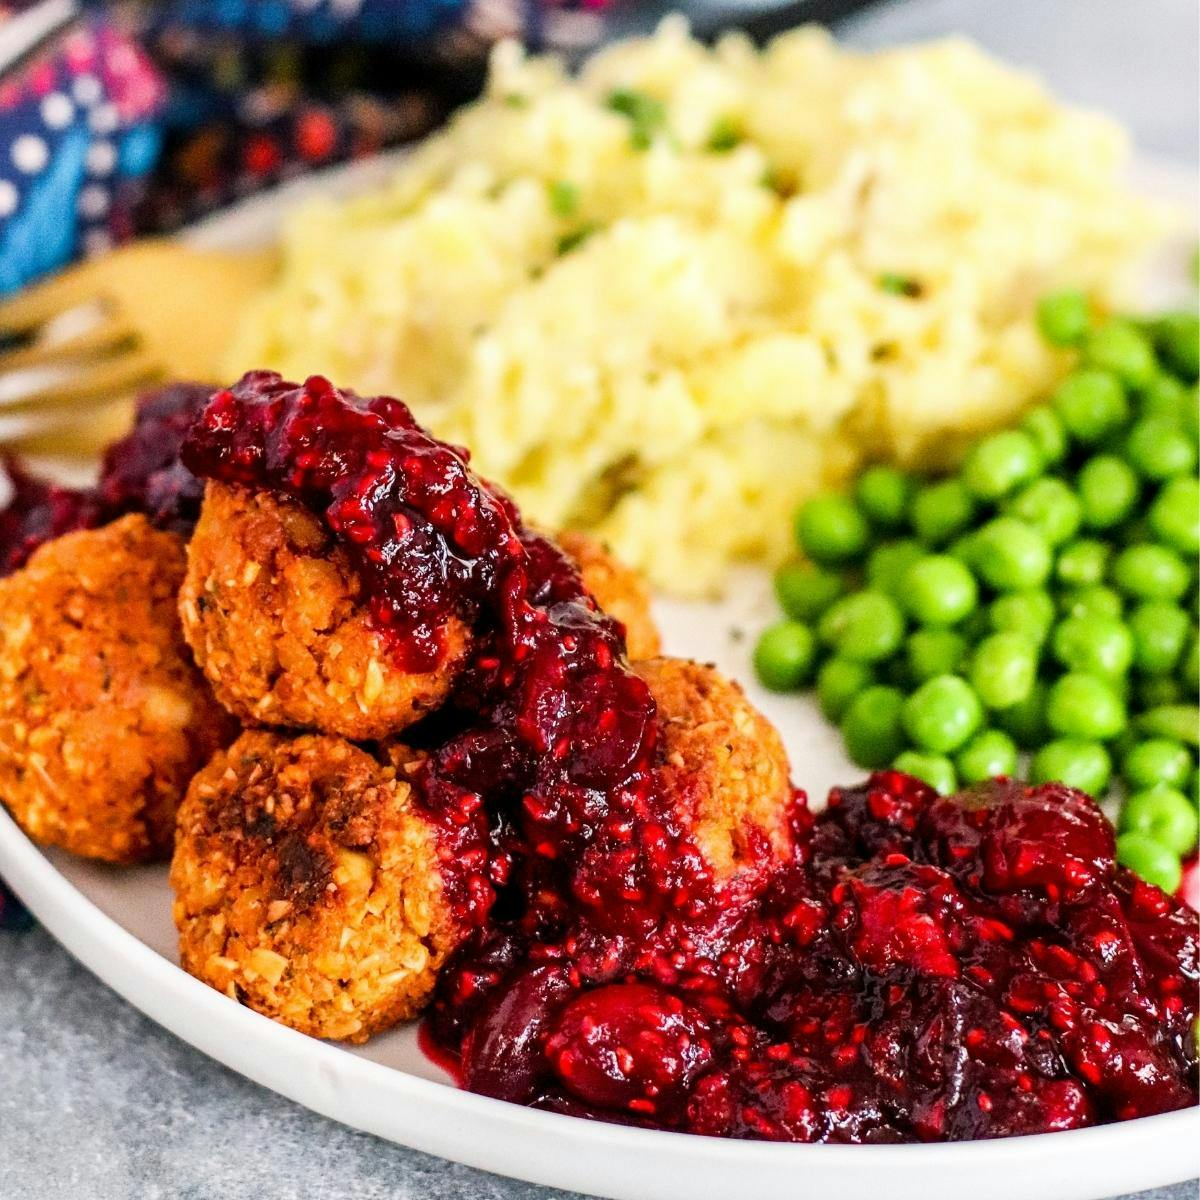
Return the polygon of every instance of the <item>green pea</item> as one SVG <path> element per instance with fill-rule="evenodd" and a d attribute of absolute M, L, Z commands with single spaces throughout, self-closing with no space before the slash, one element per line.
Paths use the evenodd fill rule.
<path fill-rule="evenodd" d="M 1154 331 L 1157 348 L 1167 366 L 1182 379 L 1188 382 L 1194 382 L 1200 372 L 1200 319 L 1193 310 L 1165 315 L 1156 321 Z"/>
<path fill-rule="evenodd" d="M 846 599 L 845 603 L 850 610 L 836 647 L 839 656 L 859 661 L 876 662 L 891 656 L 899 649 L 905 632 L 904 616 L 896 602 L 882 593 L 865 591 Z"/>
<path fill-rule="evenodd" d="M 977 443 L 968 454 L 962 466 L 960 477 L 968 492 L 981 501 L 988 502 L 996 501 L 1037 476 L 1042 466 L 1042 460 L 1036 443 L 1031 435 L 1021 430 L 1008 430 L 989 435 Z"/>
<path fill-rule="evenodd" d="M 1128 405 L 1123 387 L 1114 375 L 1103 370 L 1085 369 L 1076 371 L 1061 382 L 1052 397 L 1052 404 L 1069 434 L 1079 442 L 1090 445 L 1097 442 L 1113 429 L 1123 424 L 1128 417 Z"/>
<path fill-rule="evenodd" d="M 1017 763 L 1017 747 L 1012 738 L 1001 730 L 989 729 L 976 734 L 959 752 L 955 761 L 960 779 L 967 784 L 977 783 L 999 776 L 1011 776 L 1015 774 Z"/>
<path fill-rule="evenodd" d="M 1034 481 L 1015 496 L 1005 508 L 1007 514 L 1022 520 L 1039 530 L 1051 546 L 1058 546 L 1076 535 L 1082 520 L 1083 506 L 1080 500 L 1062 480 L 1054 477 L 1047 477 Z"/>
<path fill-rule="evenodd" d="M 855 557 L 865 549 L 869 536 L 869 528 L 865 518 L 849 499 L 836 493 L 815 496 L 802 506 L 797 516 L 796 535 L 799 546 L 812 559 L 821 564 L 839 563 Z"/>
<path fill-rule="evenodd" d="M 788 616 L 801 621 L 813 621 L 844 593 L 846 586 L 845 577 L 808 562 L 794 562 L 783 565 L 777 572 L 774 581 L 775 593 L 781 608 Z"/>
<path fill-rule="evenodd" d="M 935 546 L 944 544 L 965 528 L 970 523 L 975 511 L 974 501 L 960 480 L 948 479 L 925 487 L 916 492 L 911 505 L 910 521 L 918 537 L 928 545 Z"/>
<path fill-rule="evenodd" d="M 878 769 L 891 763 L 904 747 L 905 741 L 901 717 L 904 699 L 898 689 L 877 685 L 867 688 L 851 701 L 842 718 L 840 727 L 849 757 L 857 765 L 866 769 Z"/>
<path fill-rule="evenodd" d="M 906 649 L 909 674 L 914 683 L 921 683 L 937 675 L 952 674 L 957 671 L 965 656 L 967 648 L 967 640 L 958 633 L 947 629 L 919 629 L 910 635 Z"/>
<path fill-rule="evenodd" d="M 899 648 L 904 632 L 904 619 L 896 602 L 881 592 L 863 591 L 839 599 L 823 614 L 817 631 L 822 642 L 833 647 L 839 656 L 862 662 L 875 662 L 889 656 Z"/>
<path fill-rule="evenodd" d="M 1112 576 L 1115 586 L 1128 595 L 1144 600 L 1178 600 L 1188 588 L 1191 579 L 1188 567 L 1174 551 L 1155 544 L 1137 544 L 1122 550 L 1113 563 Z"/>
<path fill-rule="evenodd" d="M 768 688 L 775 691 L 792 691 L 800 687 L 810 678 L 815 658 L 815 640 L 808 626 L 794 620 L 783 620 L 766 629 L 760 636 L 753 654 L 753 664 L 760 681 Z"/>
<path fill-rule="evenodd" d="M 1067 670 L 1111 677 L 1122 675 L 1128 671 L 1134 657 L 1134 639 L 1127 627 L 1117 618 L 1094 615 L 1067 617 L 1056 626 L 1050 643 L 1055 657 Z"/>
<path fill-rule="evenodd" d="M 827 720 L 838 723 L 853 699 L 868 688 L 874 681 L 873 673 L 868 665 L 833 656 L 823 664 L 817 675 L 816 688 L 819 705 Z"/>
<path fill-rule="evenodd" d="M 1182 868 L 1179 856 L 1148 835 L 1138 832 L 1129 832 L 1118 837 L 1116 843 L 1116 858 L 1119 863 L 1148 883 L 1155 885 L 1168 894 L 1173 894 L 1178 890 L 1182 877 Z"/>
<path fill-rule="evenodd" d="M 1111 759 L 1105 747 L 1099 742 L 1069 738 L 1063 738 L 1048 742 L 1035 753 L 1030 765 L 1030 777 L 1033 783 L 1060 782 L 1093 796 L 1100 796 L 1107 787 L 1111 774 Z"/>
<path fill-rule="evenodd" d="M 1047 591 L 1037 589 L 1010 592 L 996 598 L 988 608 L 991 627 L 999 632 L 1010 632 L 1022 634 L 1039 647 L 1047 639 L 1055 617 L 1054 603 Z"/>
<path fill-rule="evenodd" d="M 1011 735 L 1018 745 L 1024 749 L 1031 750 L 1041 745 L 1048 734 L 1045 711 L 1046 685 L 1037 680 L 1025 700 L 995 713 L 994 720 L 1001 729 Z"/>
<path fill-rule="evenodd" d="M 1081 291 L 1064 289 L 1044 296 L 1039 302 L 1037 308 L 1037 324 L 1042 336 L 1049 344 L 1059 347 L 1077 346 L 1083 341 L 1091 327 L 1090 303 L 1086 294 Z"/>
<path fill-rule="evenodd" d="M 975 608 L 978 598 L 978 589 L 974 576 L 960 561 L 947 555 L 929 555 L 914 562 L 906 572 L 901 585 L 901 596 L 906 609 L 918 624 L 928 627 L 947 627 L 958 623 Z"/>
<path fill-rule="evenodd" d="M 1140 491 L 1140 484 L 1137 476 L 1127 463 L 1113 455 L 1101 454 L 1093 457 L 1080 468 L 1077 480 L 1084 524 L 1093 529 L 1107 529 L 1123 520 L 1133 509 Z"/>
<path fill-rule="evenodd" d="M 873 589 L 898 598 L 903 578 L 909 567 L 927 553 L 926 547 L 914 539 L 902 539 L 883 543 L 873 549 L 867 559 L 866 568 L 867 578 Z"/>
<path fill-rule="evenodd" d="M 1051 685 L 1047 697 L 1047 721 L 1053 731 L 1063 736 L 1091 740 L 1106 740 L 1118 735 L 1126 726 L 1127 718 L 1124 704 L 1111 682 L 1097 676 L 1078 672 L 1071 672 L 1062 676 Z"/>
<path fill-rule="evenodd" d="M 1157 481 L 1187 474 L 1195 470 L 1197 459 L 1196 447 L 1189 436 L 1172 420 L 1160 417 L 1148 417 L 1140 420 L 1132 427 L 1126 440 L 1125 451 L 1129 461 L 1144 478 Z"/>
<path fill-rule="evenodd" d="M 1149 511 L 1149 523 L 1152 530 L 1162 542 L 1181 553 L 1193 557 L 1200 553 L 1200 481 L 1193 477 L 1177 477 L 1164 484 Z"/>
<path fill-rule="evenodd" d="M 1189 693 L 1194 696 L 1200 691 L 1200 630 L 1193 626 L 1190 633 L 1182 664 L 1182 676 L 1183 682 Z"/>
<path fill-rule="evenodd" d="M 909 736 L 918 748 L 939 753 L 949 753 L 961 747 L 981 725 L 983 711 L 979 698 L 964 679 L 953 675 L 941 675 L 926 681 L 903 702 L 903 725 Z"/>
<path fill-rule="evenodd" d="M 1185 699 L 1182 690 L 1177 680 L 1169 675 L 1144 677 L 1137 681 L 1136 692 L 1137 707 L 1144 710 L 1174 705 Z"/>
<path fill-rule="evenodd" d="M 1133 831 L 1147 834 L 1180 856 L 1188 855 L 1196 846 L 1199 820 L 1196 811 L 1183 793 L 1175 788 L 1161 785 L 1132 794 L 1125 802 L 1119 815 L 1118 828 L 1121 832 Z"/>
<path fill-rule="evenodd" d="M 893 765 L 897 770 L 921 780 L 929 785 L 942 795 L 952 794 L 957 788 L 957 779 L 954 763 L 945 756 L 909 750 L 898 755 Z"/>
<path fill-rule="evenodd" d="M 1158 369 L 1153 347 L 1148 339 L 1129 322 L 1113 320 L 1089 334 L 1084 345 L 1084 358 L 1092 367 L 1112 373 L 1128 387 L 1135 390 L 1143 387 L 1154 377 Z"/>
<path fill-rule="evenodd" d="M 1103 581 L 1111 553 L 1110 547 L 1104 543 L 1093 539 L 1079 539 L 1068 544 L 1060 551 L 1055 567 L 1055 573 L 1059 581 L 1069 586 L 1080 587 L 1098 584 Z"/>
<path fill-rule="evenodd" d="M 1174 669 L 1184 650 L 1190 628 L 1189 616 L 1183 609 L 1168 603 L 1151 601 L 1138 605 L 1129 616 L 1129 627 L 1132 637 L 1134 660 L 1139 671 L 1148 675 L 1165 675 Z"/>
<path fill-rule="evenodd" d="M 908 476 L 895 468 L 884 466 L 874 466 L 864 471 L 857 481 L 855 493 L 859 508 L 876 527 L 889 530 L 897 528 L 904 522 L 912 492 L 912 484 Z"/>
<path fill-rule="evenodd" d="M 1037 645 L 1021 634 L 1008 632 L 993 633 L 978 644 L 972 659 L 968 678 L 984 706 L 990 709 L 1004 709 L 1020 702 L 1029 695 L 1037 675 L 1038 655 Z"/>
<path fill-rule="evenodd" d="M 1095 584 L 1064 592 L 1060 598 L 1060 604 L 1063 614 L 1068 617 L 1101 617 L 1118 618 L 1123 614 L 1124 602 L 1120 594 L 1105 585 Z"/>
<path fill-rule="evenodd" d="M 1032 408 L 1026 413 L 1021 423 L 1021 428 L 1030 435 L 1037 447 L 1043 463 L 1047 465 L 1055 465 L 1065 457 L 1067 446 L 1067 435 L 1061 420 L 1053 408 L 1047 405 L 1040 405 Z"/>
<path fill-rule="evenodd" d="M 1135 743 L 1122 760 L 1122 774 L 1132 789 L 1145 789 L 1163 785 L 1182 789 L 1186 786 L 1193 769 L 1192 757 L 1186 747 L 1177 742 L 1161 738 L 1152 738 Z"/>
<path fill-rule="evenodd" d="M 992 520 L 979 531 L 971 563 L 984 580 L 997 591 L 1025 590 L 1040 587 L 1050 573 L 1052 562 L 1051 550 L 1044 536 L 1032 526 L 1015 518 L 1003 516 Z"/>
<path fill-rule="evenodd" d="M 1160 705 L 1140 715 L 1136 722 L 1138 730 L 1148 736 L 1165 738 L 1197 746 L 1200 742 L 1200 706 L 1185 704 Z"/>
<path fill-rule="evenodd" d="M 1189 399 L 1189 392 L 1186 386 L 1173 376 L 1159 373 L 1141 393 L 1138 409 L 1140 417 L 1154 417 L 1168 419 L 1181 427 L 1185 424 L 1184 419 L 1185 410 Z"/>

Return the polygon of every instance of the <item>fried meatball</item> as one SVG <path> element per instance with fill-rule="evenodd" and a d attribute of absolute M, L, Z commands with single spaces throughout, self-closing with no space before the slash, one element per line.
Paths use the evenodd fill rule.
<path fill-rule="evenodd" d="M 777 730 L 747 701 L 740 687 L 710 667 L 686 660 L 659 658 L 636 663 L 633 669 L 646 681 L 658 706 L 660 725 L 660 779 L 685 813 L 698 845 L 718 878 L 727 878 L 744 868 L 760 865 L 764 857 L 784 859 L 791 847 L 789 815 L 792 796 L 787 756 Z"/>
<path fill-rule="evenodd" d="M 625 627 L 628 657 L 632 661 L 654 657 L 660 653 L 659 633 L 651 613 L 649 591 L 639 574 L 612 555 L 603 544 L 587 535 L 573 531 L 565 531 L 557 537 L 558 544 L 578 565 L 585 587 L 603 611 L 622 622 Z"/>
<path fill-rule="evenodd" d="M 248 724 L 312 729 L 357 740 L 372 740 L 396 733 L 441 705 L 448 695 L 470 646 L 466 625 L 453 617 L 444 631 L 444 658 L 436 671 L 418 674 L 402 670 L 362 600 L 358 576 L 317 515 L 284 496 L 210 482 L 188 553 L 188 569 L 180 597 L 180 611 L 187 640 L 222 704 Z"/>
<path fill-rule="evenodd" d="M 312 1036 L 360 1042 L 419 1011 L 429 997 L 439 967 L 462 935 L 442 891 L 434 830 L 412 806 L 410 783 L 362 749 L 336 737 L 249 731 L 196 776 L 181 807 L 171 878 L 182 965 L 193 975 L 261 1013 Z"/>
<path fill-rule="evenodd" d="M 72 532 L 40 548 L 23 569 L 0 582 L 0 794 L 19 824 L 36 841 L 111 862 L 130 863 L 170 855 L 176 807 L 193 773 L 236 732 L 191 660 L 176 614 L 176 595 L 185 570 L 184 546 L 178 535 L 157 531 L 140 515 L 130 515 L 100 529 Z"/>

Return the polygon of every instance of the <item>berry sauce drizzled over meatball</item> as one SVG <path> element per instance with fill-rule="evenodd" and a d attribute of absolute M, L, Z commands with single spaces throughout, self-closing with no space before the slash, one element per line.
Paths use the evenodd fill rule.
<path fill-rule="evenodd" d="M 361 583 L 364 600 L 397 663 L 412 671 L 437 670 L 451 624 L 470 629 L 470 650 L 446 706 L 403 732 L 422 757 L 413 794 L 438 831 L 445 892 L 470 933 L 440 973 L 430 1024 L 437 1041 L 457 1058 L 467 1087 L 493 1096 L 588 1117 L 719 1135 L 805 1141 L 892 1142 L 972 1138 L 1072 1128 L 1195 1104 L 1197 954 L 1195 914 L 1115 865 L 1111 830 L 1091 800 L 1069 788 L 994 782 L 952 799 L 894 771 L 833 794 L 825 812 L 815 817 L 775 763 L 776 748 L 734 686 L 700 668 L 629 667 L 621 627 L 596 609 L 570 560 L 522 522 L 510 500 L 472 474 L 465 452 L 431 438 L 396 399 L 357 399 L 317 377 L 300 386 L 257 372 L 214 396 L 185 443 L 181 460 L 196 475 L 230 488 L 279 494 L 319 516 Z"/>

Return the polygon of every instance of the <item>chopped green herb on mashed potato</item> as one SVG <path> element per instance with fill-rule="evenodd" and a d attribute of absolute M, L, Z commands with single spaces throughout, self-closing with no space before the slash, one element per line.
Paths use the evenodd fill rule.
<path fill-rule="evenodd" d="M 247 321 L 229 369 L 267 365 L 295 378 L 318 371 L 368 392 L 398 393 L 441 434 L 471 446 L 477 468 L 509 487 L 535 522 L 592 529 L 661 588 L 689 595 L 715 590 L 734 559 L 776 559 L 786 552 L 790 515 L 803 496 L 843 478 L 866 458 L 934 466 L 978 432 L 1006 422 L 1051 383 L 1065 363 L 1041 342 L 1033 322 L 1036 298 L 1059 285 L 1088 288 L 1102 308 L 1127 300 L 1132 268 L 1165 228 L 1163 216 L 1124 190 L 1125 137 L 1109 120 L 1060 106 L 1034 81 L 956 40 L 869 54 L 848 53 L 815 28 L 784 34 L 761 52 L 737 35 L 705 48 L 672 18 L 651 38 L 620 44 L 595 57 L 577 78 L 508 44 L 496 51 L 486 95 L 404 160 L 388 187 L 347 203 L 315 202 L 296 213 L 285 231 L 283 275 Z"/>

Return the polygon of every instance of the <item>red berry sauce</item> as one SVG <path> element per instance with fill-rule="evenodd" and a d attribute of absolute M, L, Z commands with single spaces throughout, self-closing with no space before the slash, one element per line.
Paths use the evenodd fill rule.
<path fill-rule="evenodd" d="M 8 502 L 0 511 L 0 578 L 20 568 L 39 546 L 73 530 L 95 527 L 129 513 L 143 513 L 158 527 L 189 536 L 197 520 L 204 487 L 179 461 L 179 448 L 187 431 L 214 391 L 210 386 L 184 383 L 165 386 L 140 397 L 131 433 L 111 445 L 104 455 L 99 482 L 95 488 L 70 488 L 35 477 L 14 460 L 0 460 L 0 472 L 10 483 Z"/>
<path fill-rule="evenodd" d="M 100 519 L 99 506 L 93 492 L 61 486 L 34 476 L 14 459 L 0 459 L 0 488 L 7 496 L 7 502 L 0 509 L 0 578 L 20 569 L 39 546 L 70 531 L 94 526 Z"/>
<path fill-rule="evenodd" d="M 261 372 L 214 396 L 183 447 L 183 462 L 198 476 L 288 495 L 321 516 L 361 577 L 373 616 L 404 667 L 436 669 L 448 620 L 458 617 L 474 630 L 473 655 L 449 706 L 404 736 L 429 754 L 417 782 L 420 801 L 441 832 L 447 894 L 475 931 L 443 971 L 427 1029 L 473 1091 L 579 1116 L 716 1135 L 801 1141 L 898 1142 L 973 1138 L 1072 1128 L 1196 1104 L 1197 935 L 1194 913 L 1114 864 L 1112 831 L 1090 798 L 1061 786 L 1026 787 L 1002 780 L 944 799 L 915 779 L 889 771 L 831 795 L 828 809 L 814 817 L 797 792 L 790 859 L 772 859 L 764 838 L 759 861 L 728 879 L 714 877 L 659 773 L 657 712 L 648 688 L 627 666 L 621 629 L 590 602 L 574 567 L 553 544 L 525 527 L 510 500 L 471 473 L 466 452 L 432 439 L 396 399 L 360 400 L 315 377 L 300 387 Z"/>
<path fill-rule="evenodd" d="M 133 428 L 125 437 L 112 444 L 105 454 L 97 490 L 106 521 L 131 512 L 144 513 L 156 527 L 189 536 L 198 518 L 204 486 L 178 459 L 183 438 L 215 390 L 206 384 L 174 383 L 144 394 L 138 402 Z"/>

